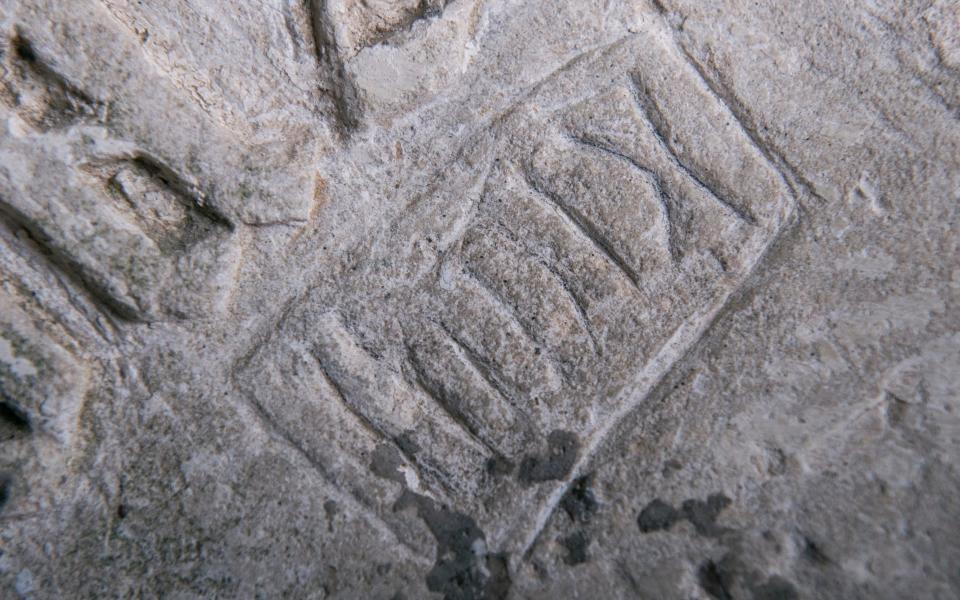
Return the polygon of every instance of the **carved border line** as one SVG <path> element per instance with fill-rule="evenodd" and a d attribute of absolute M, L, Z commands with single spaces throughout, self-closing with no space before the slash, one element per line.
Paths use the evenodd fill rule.
<path fill-rule="evenodd" d="M 801 189 L 818 198 L 810 185 L 780 156 L 767 147 L 750 125 L 740 104 L 729 99 L 730 94 L 719 87 L 682 45 L 664 18 L 664 28 L 668 30 L 670 39 L 703 84 L 729 113 L 742 132 L 778 176 L 789 198 L 784 211 L 772 232 L 767 235 L 760 250 L 754 253 L 738 283 L 732 286 L 706 307 L 688 316 L 659 350 L 618 396 L 615 405 L 619 407 L 599 425 L 591 431 L 581 454 L 565 480 L 550 493 L 526 534 L 520 533 L 521 543 L 518 554 L 524 560 L 529 559 L 562 499 L 574 483 L 588 471 L 618 429 L 638 413 L 676 371 L 683 368 L 683 359 L 694 351 L 723 314 L 733 298 L 746 289 L 772 248 L 783 236 L 784 232 L 796 222 L 799 200 L 794 181 L 799 181 Z M 660 3 L 653 0 L 662 17 L 664 12 Z"/>

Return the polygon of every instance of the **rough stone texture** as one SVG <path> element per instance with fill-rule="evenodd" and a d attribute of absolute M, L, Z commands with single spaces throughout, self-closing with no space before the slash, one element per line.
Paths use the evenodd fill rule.
<path fill-rule="evenodd" d="M 960 590 L 960 7 L 953 0 L 772 2 L 665 0 L 272 0 L 231 3 L 202 0 L 0 0 L 0 596 L 14 598 L 648 598 L 652 599 L 957 598 Z"/>

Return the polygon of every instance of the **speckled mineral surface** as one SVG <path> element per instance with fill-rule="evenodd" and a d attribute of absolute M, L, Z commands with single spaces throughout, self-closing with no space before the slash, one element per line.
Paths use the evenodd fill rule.
<path fill-rule="evenodd" d="M 0 598 L 689 599 L 713 600 L 958 598 L 960 591 L 960 6 L 955 0 L 754 2 L 743 0 L 261 0 L 0 0 Z"/>

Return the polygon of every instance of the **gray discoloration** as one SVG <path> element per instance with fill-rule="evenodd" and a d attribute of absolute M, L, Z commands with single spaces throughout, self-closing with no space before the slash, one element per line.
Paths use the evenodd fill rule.
<path fill-rule="evenodd" d="M 599 504 L 591 485 L 593 477 L 590 474 L 579 478 L 576 480 L 561 500 L 561 506 L 573 522 L 578 523 L 586 523 L 590 521 L 598 509 Z"/>
<path fill-rule="evenodd" d="M 757 600 L 798 600 L 800 597 L 795 587 L 787 580 L 775 574 L 760 585 L 755 587 L 753 591 L 753 597 Z"/>
<path fill-rule="evenodd" d="M 729 590 L 731 583 L 729 575 L 716 563 L 712 561 L 707 561 L 700 566 L 697 572 L 698 581 L 703 590 L 712 598 L 719 600 L 734 600 Z"/>
<path fill-rule="evenodd" d="M 3 429 L 3 441 L 30 432 L 31 428 L 28 416 L 21 409 L 11 402 L 4 401 L 0 403 L 0 425 Z"/>
<path fill-rule="evenodd" d="M 641 532 L 645 533 L 669 529 L 683 516 L 681 513 L 668 504 L 659 499 L 654 499 L 642 510 L 638 516 L 637 521 Z"/>
<path fill-rule="evenodd" d="M 1 514 L 10 497 L 10 492 L 12 484 L 12 479 L 7 475 L 0 475 L 0 514 Z"/>
<path fill-rule="evenodd" d="M 717 517 L 732 501 L 723 494 L 712 494 L 704 501 L 689 499 L 684 501 L 681 508 L 681 513 L 695 528 L 700 535 L 715 537 L 722 534 L 726 529 L 716 524 Z"/>
<path fill-rule="evenodd" d="M 431 591 L 442 593 L 445 600 L 495 600 L 505 598 L 510 588 L 510 580 L 506 568 L 506 555 L 488 552 L 484 534 L 470 517 L 438 505 L 431 499 L 406 490 L 394 506 L 397 511 L 413 506 L 426 524 L 437 543 L 437 561 L 426 577 L 427 586 Z"/>
<path fill-rule="evenodd" d="M 677 522 L 681 520 L 687 520 L 694 528 L 697 534 L 708 537 L 717 537 L 729 530 L 716 524 L 716 520 L 722 511 L 731 503 L 730 499 L 721 493 L 709 495 L 706 500 L 690 499 L 684 501 L 679 510 L 660 499 L 654 499 L 643 508 L 636 519 L 641 532 L 645 533 L 670 529 Z"/>
<path fill-rule="evenodd" d="M 404 460 L 397 448 L 388 444 L 381 444 L 376 448 L 371 459 L 370 468 L 373 473 L 381 477 L 393 480 L 402 484 L 406 483 L 401 467 L 404 465 Z"/>
<path fill-rule="evenodd" d="M 461 598 L 958 598 L 960 457 L 960 319 L 957 212 L 960 183 L 960 11 L 952 0 L 779 2 L 667 0 L 282 0 L 271 2 L 91 0 L 0 0 L 0 492 L 0 598 L 202 597 Z"/>
<path fill-rule="evenodd" d="M 526 483 L 538 483 L 565 478 L 570 472 L 577 459 L 580 447 L 579 440 L 575 434 L 567 431 L 555 430 L 547 436 L 547 448 L 545 454 L 528 455 L 519 466 L 518 475 L 519 479 Z"/>
<path fill-rule="evenodd" d="M 567 554 L 563 557 L 566 564 L 573 566 L 587 562 L 589 560 L 588 549 L 591 541 L 581 529 L 559 540 L 561 544 L 565 549 Z"/>
<path fill-rule="evenodd" d="M 817 543 L 810 539 L 804 536 L 803 539 L 803 557 L 805 558 L 814 564 L 821 566 L 827 565 L 831 562 L 828 556 L 823 551 Z"/>

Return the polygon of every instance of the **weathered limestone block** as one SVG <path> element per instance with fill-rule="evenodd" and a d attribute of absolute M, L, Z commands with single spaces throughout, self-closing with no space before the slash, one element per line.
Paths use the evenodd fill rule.
<path fill-rule="evenodd" d="M 957 595 L 960 398 L 960 224 L 960 23 L 953 2 L 790 3 L 582 0 L 274 0 L 234 4 L 203 0 L 0 0 L 0 597 L 589 598 L 949 598 Z"/>

